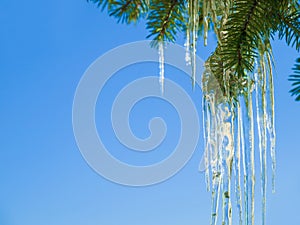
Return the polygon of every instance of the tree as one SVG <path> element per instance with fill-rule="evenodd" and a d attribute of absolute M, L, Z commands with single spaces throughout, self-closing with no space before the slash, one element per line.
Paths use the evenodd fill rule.
<path fill-rule="evenodd" d="M 273 61 L 271 41 L 276 35 L 280 39 L 284 39 L 288 45 L 300 51 L 300 3 L 296 0 L 87 0 L 95 3 L 103 10 L 107 10 L 109 15 L 124 23 L 136 23 L 141 19 L 146 19 L 149 35 L 153 40 L 153 46 L 163 51 L 165 42 L 175 42 L 178 32 L 185 32 L 186 38 L 187 62 L 191 64 L 194 85 L 196 73 L 195 67 L 196 47 L 200 35 L 204 40 L 204 45 L 207 45 L 207 35 L 210 30 L 215 33 L 218 43 L 214 53 L 210 55 L 205 64 L 206 70 L 203 75 L 204 104 L 206 124 L 205 136 L 206 142 L 205 146 L 206 164 L 210 164 L 210 170 L 205 171 L 207 179 L 212 176 L 211 186 L 212 192 L 212 211 L 211 224 L 216 224 L 217 220 L 219 196 L 222 192 L 223 217 L 222 224 L 231 224 L 231 183 L 233 170 L 235 174 L 236 197 L 240 224 L 254 224 L 254 147 L 253 102 L 256 102 L 259 143 L 259 150 L 261 161 L 262 205 L 262 224 L 265 224 L 266 194 L 266 150 L 269 145 L 272 158 L 273 182 L 274 188 L 275 158 L 275 142 L 273 72 Z M 291 91 L 292 95 L 297 95 L 296 100 L 300 100 L 300 57 L 294 69 L 295 74 L 290 76 L 294 88 Z M 241 192 L 241 177 L 244 178 L 244 193 Z M 244 172 L 241 176 L 241 161 L 243 161 Z M 253 101 L 254 91 L 255 89 L 255 101 Z"/>

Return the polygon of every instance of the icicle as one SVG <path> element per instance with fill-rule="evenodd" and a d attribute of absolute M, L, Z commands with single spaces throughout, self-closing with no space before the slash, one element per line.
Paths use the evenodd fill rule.
<path fill-rule="evenodd" d="M 232 218 L 231 214 L 232 210 L 231 199 L 231 176 L 234 151 L 234 135 L 233 130 L 234 130 L 232 109 L 227 102 L 220 101 L 220 96 L 216 95 L 217 91 L 211 90 L 207 90 L 208 83 L 217 82 L 211 74 L 208 68 L 207 68 L 203 75 L 203 90 L 205 101 L 204 100 L 205 105 L 204 109 L 206 113 L 205 115 L 206 123 L 205 135 L 207 143 L 205 147 L 207 152 L 209 151 L 209 155 L 212 178 L 212 187 L 211 185 L 212 197 L 211 222 L 212 225 L 216 225 L 218 216 L 220 196 L 222 192 L 222 206 L 223 224 L 228 225 L 232 225 Z"/>
<path fill-rule="evenodd" d="M 205 98 L 204 96 L 202 100 L 202 104 L 203 112 L 202 110 L 203 118 L 203 136 L 205 145 L 204 158 L 204 159 L 205 179 L 207 191 L 211 190 L 210 189 L 210 182 L 209 163 L 209 156 L 210 148 L 209 150 L 210 136 L 209 134 L 210 130 L 210 126 L 209 113 L 207 107 Z M 199 168 L 199 171 L 202 171 L 202 168 Z"/>
<path fill-rule="evenodd" d="M 215 98 L 215 94 L 213 90 L 208 90 L 209 83 L 212 76 L 210 70 L 208 66 L 206 66 L 206 70 L 203 74 L 202 91 L 203 89 L 203 98 L 204 98 L 203 102 L 205 105 L 204 110 L 204 116 L 206 120 L 206 144 L 205 146 L 207 154 L 205 158 L 210 160 L 210 170 L 212 175 L 211 188 L 211 225 L 217 225 L 217 221 L 219 209 L 219 199 L 221 191 L 221 183 L 222 179 L 221 168 L 221 164 L 222 156 L 219 151 L 219 144 L 220 140 L 219 129 L 219 118 L 216 105 Z"/>
<path fill-rule="evenodd" d="M 220 186 L 220 181 L 221 183 L 220 177 L 221 173 L 219 170 L 219 153 L 217 148 L 217 144 L 218 138 L 216 129 L 217 121 L 215 110 L 214 96 L 213 95 L 209 95 L 205 97 L 207 97 L 209 101 L 207 107 L 208 105 L 207 117 L 210 122 L 210 129 L 208 135 L 210 153 L 212 177 L 212 213 L 211 224 L 216 224 L 217 222 L 218 210 L 218 205 Z"/>
<path fill-rule="evenodd" d="M 260 61 L 257 74 L 255 72 L 256 94 L 256 100 L 257 120 L 258 134 L 259 146 L 260 158 L 261 182 L 262 204 L 262 225 L 266 224 L 265 223 L 266 207 L 266 195 L 267 181 L 266 172 L 267 166 L 266 168 L 266 163 L 267 157 L 266 159 L 267 137 L 266 114 L 266 71 L 263 54 L 260 58 Z"/>
<path fill-rule="evenodd" d="M 217 225 L 218 212 L 219 202 L 219 198 L 221 190 L 220 186 L 221 182 L 221 174 L 217 169 L 213 174 L 212 191 L 212 200 L 211 221 L 211 225 Z"/>
<path fill-rule="evenodd" d="M 250 87 L 248 90 L 249 91 L 249 95 L 248 116 L 250 120 L 249 129 L 249 137 L 248 141 L 250 142 L 250 158 L 251 178 L 250 183 L 251 187 L 251 225 L 254 225 L 254 213 L 255 207 L 254 209 L 255 199 L 255 169 L 254 144 L 254 127 L 253 110 L 252 91 Z"/>
<path fill-rule="evenodd" d="M 245 136 L 247 136 L 246 130 L 247 132 L 248 128 L 248 125 L 247 127 L 248 120 L 245 121 L 245 124 L 243 120 L 245 114 L 243 108 L 246 108 L 245 105 L 246 104 L 245 99 L 240 98 L 240 101 L 243 101 L 243 107 L 240 108 L 240 118 L 242 118 L 240 122 L 241 122 L 240 126 L 241 130 L 241 148 L 243 164 L 243 168 L 244 186 L 244 204 L 245 212 L 244 210 L 245 221 L 245 225 L 249 225 L 249 192 L 248 186 L 249 180 L 249 171 L 248 173 L 249 168 L 248 164 L 249 158 L 248 160 L 249 157 L 247 153 L 247 149 L 248 149 L 245 145 L 246 143 Z"/>
<path fill-rule="evenodd" d="M 222 224 L 227 225 L 231 225 L 231 210 L 232 212 L 231 205 L 231 172 L 233 152 L 233 148 L 232 121 L 232 113 L 227 103 L 221 103 L 218 107 L 220 118 L 219 124 L 220 130 L 220 135 L 222 143 L 220 143 L 220 151 L 222 154 L 222 175 L 223 179 L 222 180 L 223 202 L 223 220 Z"/>
<path fill-rule="evenodd" d="M 235 135 L 236 142 L 235 143 L 234 165 L 235 177 L 235 186 L 236 200 L 237 208 L 239 216 L 239 225 L 243 225 L 242 212 L 242 203 L 241 184 L 241 163 L 240 158 L 241 144 L 241 139 L 243 131 L 242 122 L 241 110 L 239 102 L 237 102 L 237 106 L 235 120 L 235 124 L 237 124 L 236 129 L 233 128 Z"/>
<path fill-rule="evenodd" d="M 248 225 L 254 225 L 254 194 L 255 176 L 254 153 L 254 131 L 253 126 L 254 128 L 252 101 L 252 91 L 250 85 L 251 81 L 249 77 L 248 81 L 249 85 L 247 92 L 247 95 L 245 99 L 245 104 L 246 112 L 243 113 L 246 119 L 244 124 L 244 137 L 242 140 L 242 145 L 244 145 L 243 161 L 244 171 L 244 187 L 245 209 L 245 223 Z"/>
<path fill-rule="evenodd" d="M 190 14 L 191 14 L 190 12 L 191 8 L 190 1 L 187 1 L 188 20 L 188 22 L 186 26 L 187 27 L 186 34 L 186 40 L 185 45 L 186 51 L 185 60 L 187 65 L 191 65 L 191 55 L 190 49 L 191 45 L 190 47 L 191 40 L 190 42 L 191 26 L 191 19 Z"/>
<path fill-rule="evenodd" d="M 186 60 L 187 64 L 191 64 L 192 70 L 192 83 L 193 87 L 195 86 L 196 74 L 196 50 L 198 34 L 198 29 L 199 17 L 198 13 L 199 9 L 199 0 L 190 0 L 187 2 L 188 14 L 188 21 L 186 35 L 186 45 L 185 43 L 186 49 Z"/>
<path fill-rule="evenodd" d="M 267 53 L 268 69 L 268 83 L 269 85 L 267 89 L 269 90 L 267 96 L 267 103 L 268 101 L 267 108 L 267 124 L 268 132 L 270 140 L 271 157 L 272 161 L 272 188 L 273 194 L 275 191 L 275 182 L 276 162 L 276 153 L 275 149 L 276 145 L 276 138 L 275 123 L 275 119 L 274 94 L 273 77 L 271 59 L 272 56 L 271 53 Z"/>
<path fill-rule="evenodd" d="M 209 25 L 208 16 L 208 8 L 209 2 L 208 0 L 204 0 L 203 3 L 203 14 L 204 22 L 203 20 L 204 24 L 204 36 L 203 34 L 204 42 L 204 46 L 207 46 L 208 32 Z"/>
<path fill-rule="evenodd" d="M 160 76 L 159 80 L 162 94 L 164 91 L 164 44 L 163 42 L 159 42 L 158 50 L 159 54 L 159 62 Z"/>
<path fill-rule="evenodd" d="M 192 25 L 192 55 L 191 59 L 192 73 L 192 83 L 193 87 L 195 86 L 196 76 L 196 50 L 197 42 L 198 24 L 198 14 L 199 4 L 198 0 L 193 0 L 192 17 L 193 20 Z"/>
<path fill-rule="evenodd" d="M 186 51 L 185 60 L 187 65 L 191 65 L 191 59 L 190 44 L 190 31 L 191 30 L 187 29 L 186 36 L 186 40 L 185 45 Z"/>
<path fill-rule="evenodd" d="M 221 166 L 222 159 L 222 155 L 220 154 L 219 147 L 219 142 L 220 140 L 218 122 L 218 116 L 216 112 L 214 94 L 213 92 L 210 96 L 210 102 L 209 106 L 211 111 L 209 113 L 209 118 L 211 121 L 210 140 L 211 154 L 210 158 L 211 158 L 212 181 L 212 202 L 211 223 L 212 225 L 216 225 L 217 224 L 219 200 L 220 195 L 221 191 L 222 173 L 222 164 Z"/>

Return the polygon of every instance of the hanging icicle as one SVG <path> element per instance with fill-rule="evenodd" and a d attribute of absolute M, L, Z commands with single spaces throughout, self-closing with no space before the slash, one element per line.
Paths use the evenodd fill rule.
<path fill-rule="evenodd" d="M 187 14 L 188 18 L 186 28 L 186 40 L 185 44 L 186 52 L 185 58 L 186 62 L 187 65 L 191 65 L 191 54 L 190 50 L 191 46 L 190 47 L 191 39 L 190 41 L 191 27 L 191 23 L 190 12 L 191 8 L 190 1 L 187 1 L 186 5 L 187 9 L 188 15 Z"/>
<path fill-rule="evenodd" d="M 233 128 L 232 119 L 232 114 L 229 103 L 225 103 L 221 104 L 218 108 L 220 112 L 220 129 L 221 127 L 220 133 L 222 144 L 221 142 L 221 147 L 220 151 L 222 151 L 222 178 L 223 176 L 222 182 L 223 204 L 223 217 L 222 224 L 227 225 L 232 225 L 231 216 L 231 174 L 232 170 L 233 150 L 234 150 L 233 145 L 233 139 L 232 126 Z"/>
<path fill-rule="evenodd" d="M 189 30 L 187 30 L 186 37 L 186 41 L 184 45 L 185 45 L 186 52 L 185 59 L 187 65 L 191 65 L 191 59 L 190 44 L 190 34 Z"/>
<path fill-rule="evenodd" d="M 267 144 L 268 142 L 271 150 L 271 156 L 275 155 L 274 151 L 275 137 L 273 107 L 273 86 L 270 82 L 272 75 L 272 70 L 271 65 L 268 60 L 270 60 L 270 55 L 265 54 L 256 65 L 257 70 L 254 76 L 250 72 L 247 76 L 248 87 L 244 95 L 239 97 L 238 102 L 225 96 L 220 96 L 221 92 L 214 88 L 219 85 L 211 71 L 208 63 L 206 63 L 206 69 L 203 75 L 202 83 L 203 97 L 203 114 L 205 126 L 205 150 L 206 180 L 211 176 L 212 207 L 211 212 L 211 224 L 216 225 L 218 222 L 219 204 L 222 204 L 222 225 L 232 224 L 232 196 L 231 191 L 235 190 L 236 204 L 239 220 L 239 224 L 254 225 L 255 193 L 255 172 L 254 117 L 253 108 L 256 108 L 256 114 L 261 170 L 262 214 L 262 224 L 265 225 L 266 211 L 267 164 Z M 234 172 L 234 190 L 232 184 L 232 172 Z M 256 97 L 254 102 L 254 87 Z M 275 165 L 272 161 L 272 169 Z M 267 132 L 269 132 L 269 141 L 268 139 Z M 223 84 L 228 85 L 228 81 Z M 211 182 L 207 182 L 208 187 Z M 242 194 L 242 185 L 244 186 Z"/>
<path fill-rule="evenodd" d="M 234 132 L 233 121 L 234 117 L 231 111 L 231 106 L 225 101 L 225 98 L 219 99 L 217 95 L 218 92 L 207 88 L 210 86 L 215 86 L 211 84 L 216 82 L 212 76 L 208 67 L 207 66 L 206 71 L 203 75 L 204 109 L 203 114 L 207 120 L 205 132 L 206 138 L 205 152 L 210 152 L 205 154 L 205 161 L 208 161 L 208 155 L 209 155 L 212 178 L 212 188 L 211 186 L 212 196 L 211 224 L 216 225 L 218 216 L 220 196 L 222 197 L 222 218 L 223 224 L 228 225 L 232 224 L 232 219 L 231 214 L 232 210 L 230 194 L 231 196 L 231 177 L 234 152 L 234 137 L 233 130 Z M 209 174 L 207 167 L 206 174 Z"/>
<path fill-rule="evenodd" d="M 246 141 L 245 155 L 247 155 L 247 159 L 246 164 L 248 175 L 247 173 L 248 179 L 247 189 L 248 197 L 248 213 L 247 218 L 248 224 L 254 225 L 254 209 L 255 197 L 254 199 L 255 191 L 255 172 L 254 151 L 254 128 L 253 107 L 253 99 L 251 82 L 252 80 L 251 74 L 248 74 L 248 87 L 246 101 L 246 115 L 245 115 L 247 123 L 243 123 L 247 125 L 244 129 L 245 133 Z"/>
<path fill-rule="evenodd" d="M 208 89 L 209 84 L 211 76 L 211 73 L 208 66 L 203 74 L 202 90 L 204 94 L 203 103 L 203 117 L 206 118 L 206 122 L 205 133 L 206 137 L 205 152 L 206 176 L 209 176 L 209 169 L 208 165 L 210 166 L 210 170 L 212 175 L 211 188 L 212 199 L 211 208 L 211 225 L 217 225 L 219 198 L 220 194 L 221 176 L 221 172 L 220 168 L 221 168 L 220 160 L 221 156 L 219 153 L 218 144 L 219 140 L 218 131 L 218 127 L 217 122 L 218 118 L 216 113 L 215 94 L 214 92 Z"/>
<path fill-rule="evenodd" d="M 276 145 L 276 141 L 275 120 L 275 104 L 274 99 L 275 101 L 274 94 L 273 78 L 272 61 L 272 50 L 270 45 L 267 47 L 270 49 L 266 54 L 268 69 L 267 71 L 268 75 L 268 81 L 266 87 L 267 91 L 266 96 L 267 100 L 267 125 L 268 133 L 270 140 L 269 140 L 272 163 L 272 191 L 274 194 L 275 190 L 275 182 L 276 162 L 276 150 L 275 152 Z"/>
<path fill-rule="evenodd" d="M 266 106 L 266 83 L 267 73 L 266 69 L 264 47 L 261 42 L 262 48 L 260 54 L 260 58 L 259 58 L 257 67 L 258 70 L 256 74 L 255 72 L 256 94 L 257 123 L 258 131 L 259 146 L 260 158 L 261 184 L 262 206 L 262 225 L 266 224 L 265 223 L 266 211 L 266 197 L 267 179 L 266 174 L 267 166 L 266 168 L 267 162 L 267 154 L 266 156 L 267 148 L 267 126 L 266 124 L 267 120 L 266 115 L 267 117 Z"/>
<path fill-rule="evenodd" d="M 159 58 L 159 65 L 160 75 L 159 80 L 161 89 L 161 93 L 165 92 L 164 91 L 164 44 L 163 42 L 159 42 L 158 48 Z"/>
<path fill-rule="evenodd" d="M 209 1 L 207 0 L 203 0 L 203 22 L 204 30 L 203 34 L 204 42 L 204 46 L 207 46 L 208 33 L 209 25 L 209 14 L 208 16 L 209 9 L 208 11 L 209 5 Z"/>
<path fill-rule="evenodd" d="M 209 112 L 206 107 L 207 107 L 205 98 L 202 98 L 203 116 L 203 139 L 205 144 L 204 159 L 205 178 L 206 185 L 207 191 L 210 191 L 210 174 L 208 169 L 209 165 L 209 161 L 210 157 L 209 155 L 210 151 L 209 147 L 210 141 L 210 135 L 207 133 L 210 132 L 210 122 L 208 112 L 209 114 Z M 199 171 L 202 171 L 203 168 L 200 168 L 201 165 L 199 165 Z"/>
<path fill-rule="evenodd" d="M 191 65 L 192 71 L 192 84 L 193 88 L 195 86 L 196 76 L 196 51 L 198 35 L 199 14 L 199 10 L 200 0 L 188 0 L 187 3 L 188 19 L 187 23 L 186 36 L 186 41 L 185 45 L 186 49 L 186 64 Z"/>
<path fill-rule="evenodd" d="M 237 129 L 234 129 L 236 143 L 235 146 L 234 161 L 235 181 L 235 182 L 236 204 L 239 215 L 239 225 L 243 224 L 242 196 L 241 187 L 241 151 L 243 152 L 244 151 L 244 147 L 243 142 L 244 144 L 243 125 L 243 119 L 240 104 L 241 103 L 237 102 L 237 105 L 235 113 L 234 122 L 236 125 Z"/>

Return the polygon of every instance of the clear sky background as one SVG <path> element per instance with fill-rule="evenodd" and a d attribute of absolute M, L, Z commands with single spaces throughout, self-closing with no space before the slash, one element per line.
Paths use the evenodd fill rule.
<path fill-rule="evenodd" d="M 144 40 L 148 33 L 143 23 L 128 26 L 116 23 L 115 19 L 108 17 L 106 13 L 101 13 L 94 5 L 83 0 L 49 1 L 18 1 L 0 0 L 0 115 L 0 225 L 122 225 L 183 225 L 209 224 L 210 210 L 210 194 L 205 190 L 204 174 L 198 172 L 198 165 L 203 152 L 201 139 L 198 147 L 190 162 L 176 176 L 161 184 L 140 188 L 126 187 L 107 181 L 92 170 L 83 159 L 76 145 L 72 129 L 72 103 L 77 84 L 87 67 L 97 58 L 114 47 L 134 41 Z M 288 224 L 295 225 L 300 224 L 299 204 L 300 200 L 300 139 L 300 105 L 289 96 L 290 84 L 287 79 L 298 53 L 283 42 L 278 41 L 273 44 L 276 63 L 275 89 L 277 140 L 277 165 L 276 194 L 271 194 L 270 184 L 268 190 L 268 206 L 267 223 L 274 225 Z M 164 143 L 167 152 L 178 134 L 178 118 L 169 106 L 158 100 L 151 102 L 146 101 L 132 111 L 133 130 L 141 137 L 147 137 L 148 116 L 162 114 L 172 132 Z M 160 160 L 171 152 L 134 158 L 133 153 L 113 152 L 116 157 L 134 164 L 145 164 Z M 173 78 L 181 83 L 200 105 L 201 99 L 200 91 L 191 92 L 189 78 Z M 204 48 L 199 43 L 198 54 L 205 60 L 213 50 L 214 38 L 210 37 L 211 47 Z M 115 78 L 111 80 L 111 92 L 115 92 L 126 79 Z M 112 132 L 108 129 L 104 140 L 108 145 L 117 146 L 118 142 L 111 136 Z M 148 75 L 158 74 L 157 65 L 152 65 Z M 138 68 L 120 71 L 124 74 L 143 70 Z M 260 217 L 259 203 L 257 203 L 257 225 Z M 107 120 L 99 116 L 99 126 Z M 259 195 L 259 180 L 256 193 Z M 110 91 L 105 93 L 109 100 Z M 134 76 L 144 75 L 140 72 Z"/>

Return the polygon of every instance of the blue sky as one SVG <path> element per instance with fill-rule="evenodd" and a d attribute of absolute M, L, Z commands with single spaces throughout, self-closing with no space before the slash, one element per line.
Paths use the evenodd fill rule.
<path fill-rule="evenodd" d="M 148 35 L 143 23 L 129 26 L 120 24 L 85 1 L 16 1 L 0 0 L 0 23 L 1 27 L 0 44 L 0 124 L 0 225 L 94 225 L 103 224 L 108 225 L 125 224 L 136 225 L 140 224 L 149 225 L 209 224 L 210 206 L 210 194 L 205 191 L 204 173 L 198 173 L 198 166 L 202 153 L 202 140 L 188 164 L 177 175 L 163 183 L 148 187 L 136 188 L 119 185 L 108 181 L 94 172 L 83 159 L 77 147 L 72 128 L 72 103 L 77 84 L 87 67 L 97 58 L 111 49 L 129 42 L 143 40 Z M 298 53 L 293 49 L 286 46 L 284 42 L 278 41 L 274 44 L 274 52 L 276 63 L 275 90 L 277 141 L 277 177 L 276 194 L 272 194 L 269 186 L 268 191 L 268 211 L 267 218 L 268 224 L 300 224 L 299 205 L 300 200 L 299 149 L 300 105 L 291 98 L 288 92 L 290 85 L 287 79 Z M 132 120 L 139 124 L 147 123 L 147 118 L 160 113 L 156 108 L 161 107 L 165 115 L 171 115 L 165 121 L 175 127 L 164 144 L 172 147 L 172 140 L 176 138 L 177 117 L 170 107 L 159 100 L 151 101 L 150 112 L 146 101 L 132 111 Z M 146 163 L 159 160 L 169 153 L 160 153 L 151 155 L 147 158 L 115 151 L 115 156 L 132 163 Z M 197 97 L 200 91 L 191 92 L 189 79 L 184 78 L 173 78 L 184 86 L 196 101 L 202 102 Z M 211 36 L 212 46 L 205 48 L 199 45 L 198 54 L 205 59 L 212 50 L 214 41 Z M 144 126 L 133 126 L 133 130 L 142 137 L 148 134 Z M 114 146 L 118 144 L 108 131 L 105 137 L 107 144 Z M 115 77 L 111 82 L 117 82 L 111 88 L 117 87 L 126 80 Z M 149 74 L 158 73 L 157 65 L 149 65 Z M 140 69 L 130 69 L 119 72 L 130 74 Z M 99 126 L 106 120 L 99 116 Z M 257 207 L 257 221 L 260 216 L 259 207 Z M 169 68 L 170 73 L 177 73 Z"/>

